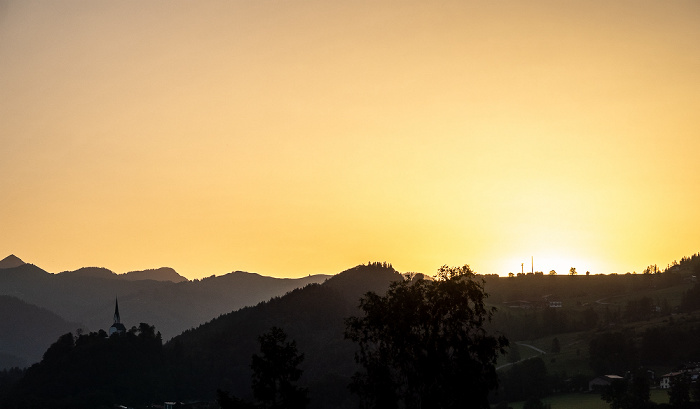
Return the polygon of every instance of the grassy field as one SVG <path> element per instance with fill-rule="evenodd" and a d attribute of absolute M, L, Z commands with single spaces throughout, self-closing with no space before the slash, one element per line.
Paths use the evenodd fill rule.
<path fill-rule="evenodd" d="M 567 394 L 557 395 L 545 398 L 542 402 L 550 404 L 552 409 L 609 409 L 609 404 L 602 400 L 599 394 L 591 393 L 578 393 L 574 394 Z M 651 401 L 658 403 L 668 403 L 668 395 L 666 390 L 656 389 L 651 391 Z M 522 409 L 524 402 L 515 402 L 508 405 L 514 409 Z"/>

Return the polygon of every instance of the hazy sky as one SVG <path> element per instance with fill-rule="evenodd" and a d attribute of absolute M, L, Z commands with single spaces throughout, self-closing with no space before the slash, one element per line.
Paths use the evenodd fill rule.
<path fill-rule="evenodd" d="M 477 272 L 505 274 L 529 268 L 532 255 L 537 270 L 567 273 L 572 266 L 582 273 L 639 272 L 650 263 L 662 265 L 700 251 L 700 1 L 358 1 L 350 0 L 108 1 L 0 0 L 0 258 L 12 253 L 51 272 L 101 265 L 117 272 L 169 266 L 190 279 L 241 270 L 282 277 L 338 272 L 367 261 L 388 261 L 401 271 L 432 273 L 441 265 L 470 264 Z"/>

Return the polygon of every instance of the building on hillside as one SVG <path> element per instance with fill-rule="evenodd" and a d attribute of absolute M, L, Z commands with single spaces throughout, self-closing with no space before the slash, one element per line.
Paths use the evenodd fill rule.
<path fill-rule="evenodd" d="M 670 389 L 672 380 L 675 377 L 684 373 L 683 371 L 679 371 L 675 372 L 671 372 L 663 375 L 662 376 L 659 383 L 659 387 L 662 389 Z"/>
<path fill-rule="evenodd" d="M 623 377 L 616 375 L 604 375 L 595 378 L 589 382 L 589 391 L 599 391 L 606 387 L 610 385 L 615 381 L 624 379 Z"/>
<path fill-rule="evenodd" d="M 126 328 L 120 321 L 120 317 L 118 305 L 118 301 L 119 300 L 115 299 L 115 303 L 114 322 L 110 328 L 109 329 L 109 336 L 113 335 L 111 334 L 117 333 L 122 334 L 126 332 Z"/>
<path fill-rule="evenodd" d="M 691 383 L 700 382 L 700 364 L 696 363 L 689 363 L 677 371 L 671 372 L 663 375 L 660 380 L 659 385 L 660 389 L 670 389 L 674 378 L 680 375 L 684 375 L 688 377 Z"/>

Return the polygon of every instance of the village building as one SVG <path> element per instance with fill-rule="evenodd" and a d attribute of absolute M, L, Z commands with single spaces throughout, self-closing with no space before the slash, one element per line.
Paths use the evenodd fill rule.
<path fill-rule="evenodd" d="M 599 391 L 611 385 L 614 381 L 619 380 L 623 380 L 624 378 L 620 376 L 616 375 L 604 375 L 595 378 L 589 382 L 589 391 Z"/>

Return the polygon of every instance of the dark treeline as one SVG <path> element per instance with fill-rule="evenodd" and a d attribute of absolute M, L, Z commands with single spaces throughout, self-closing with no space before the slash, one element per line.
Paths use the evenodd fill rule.
<path fill-rule="evenodd" d="M 640 366 L 663 365 L 678 367 L 688 362 L 695 362 L 700 355 L 700 321 L 694 321 L 681 324 L 675 323 L 660 327 L 650 328 L 640 332 L 632 330 L 613 332 L 607 332 L 596 335 L 590 342 L 590 365 L 596 374 L 622 374 Z"/>
<path fill-rule="evenodd" d="M 104 331 L 75 335 L 68 333 L 61 336 L 45 353 L 41 362 L 28 368 L 21 379 L 11 379 L 11 387 L 6 384 L 4 389 L 3 408 L 91 408 L 108 407 L 118 401 L 123 403 L 132 405 L 151 401 L 160 395 L 163 360 L 161 337 L 152 326 L 143 323 L 138 327 L 134 327 L 125 334 L 115 334 L 109 338 Z"/>

